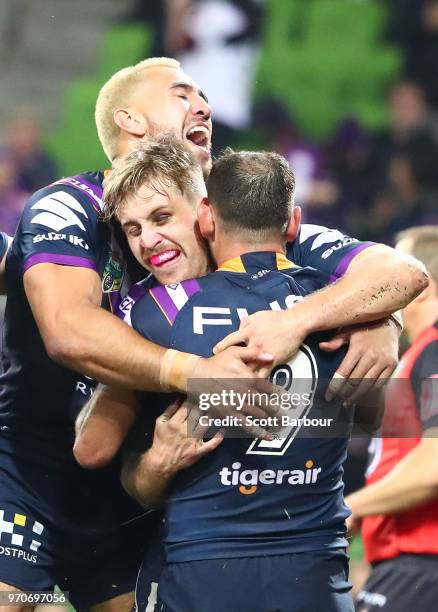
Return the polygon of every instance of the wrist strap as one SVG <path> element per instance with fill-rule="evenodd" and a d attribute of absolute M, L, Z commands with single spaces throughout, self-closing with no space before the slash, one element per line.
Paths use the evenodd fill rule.
<path fill-rule="evenodd" d="M 192 354 L 178 351 L 169 348 L 164 355 L 161 363 L 160 372 L 160 385 L 164 391 L 187 391 L 187 382 L 196 364 L 200 357 Z"/>

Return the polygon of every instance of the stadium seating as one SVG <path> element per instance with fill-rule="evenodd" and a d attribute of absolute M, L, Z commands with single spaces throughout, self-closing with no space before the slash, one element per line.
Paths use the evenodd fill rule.
<path fill-rule="evenodd" d="M 328 135 L 342 115 L 355 113 L 369 127 L 378 127 L 385 122 L 384 87 L 398 74 L 400 62 L 398 52 L 381 41 L 386 11 L 380 3 L 351 0 L 270 0 L 266 25 L 266 40 L 262 54 L 256 86 L 256 97 L 273 96 L 283 101 L 294 114 L 305 134 L 320 139 Z M 51 134 L 48 140 L 49 147 L 60 161 L 61 170 L 64 175 L 75 173 L 87 168 L 99 168 L 107 164 L 96 139 L 93 116 L 96 93 L 102 83 L 119 68 L 140 61 L 147 48 L 150 34 L 144 25 L 113 26 L 108 33 L 100 57 L 100 68 L 95 76 L 75 81 L 66 91 L 62 127 Z M 245 145 L 258 143 L 256 137 L 246 135 Z"/>

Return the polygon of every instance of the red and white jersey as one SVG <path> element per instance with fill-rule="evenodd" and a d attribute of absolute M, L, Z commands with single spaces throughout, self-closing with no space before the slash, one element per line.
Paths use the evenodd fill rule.
<path fill-rule="evenodd" d="M 370 445 L 370 459 L 366 475 L 366 485 L 372 484 L 382 478 L 394 468 L 398 462 L 418 444 L 425 430 L 438 426 L 438 322 L 423 331 L 404 355 L 387 389 L 381 435 L 373 439 Z M 425 504 L 407 511 L 390 515 L 374 515 L 365 517 L 362 524 L 362 534 L 367 561 L 373 563 L 395 557 L 402 553 L 421 554 L 438 554 L 438 497 Z M 431 465 L 431 469 L 438 468 Z"/>

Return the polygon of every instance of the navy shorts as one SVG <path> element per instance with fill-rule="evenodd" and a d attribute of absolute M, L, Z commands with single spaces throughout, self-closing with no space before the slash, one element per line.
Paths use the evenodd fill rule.
<path fill-rule="evenodd" d="M 147 512 L 126 495 L 119 484 L 117 469 L 85 471 L 72 462 L 61 466 L 59 471 L 18 459 L 0 449 L 0 581 L 26 591 L 50 590 L 56 585 L 70 594 L 70 600 L 78 611 L 120 595 L 134 590 L 139 567 L 152 534 L 157 532 L 161 519 L 157 513 Z"/>
<path fill-rule="evenodd" d="M 235 612 L 352 612 L 354 608 L 350 593 L 351 585 L 348 579 L 348 556 L 344 550 L 301 553 L 259 557 L 206 560 L 166 564 L 159 582 L 157 602 L 154 610 L 162 612 Z"/>
<path fill-rule="evenodd" d="M 356 610 L 362 612 L 412 612 L 416 610 L 423 612 L 436 612 L 438 608 L 438 556 L 428 555 L 402 554 L 395 558 L 374 565 L 366 582 L 356 598 Z"/>
<path fill-rule="evenodd" d="M 146 549 L 142 564 L 139 570 L 135 590 L 135 612 L 149 612 L 160 609 L 156 607 L 157 601 L 158 583 L 165 564 L 165 554 L 163 540 L 164 533 L 159 529 L 154 538 L 151 539 Z"/>

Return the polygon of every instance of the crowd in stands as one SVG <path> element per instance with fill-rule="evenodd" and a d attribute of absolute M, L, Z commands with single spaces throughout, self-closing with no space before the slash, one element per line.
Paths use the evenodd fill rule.
<path fill-rule="evenodd" d="M 390 243 L 396 233 L 407 227 L 438 222 L 436 199 L 438 188 L 438 118 L 428 104 L 420 86 L 411 81 L 399 81 L 392 86 L 388 95 L 388 125 L 384 130 L 374 133 L 368 130 L 354 117 L 347 117 L 338 125 L 329 141 L 318 146 L 301 135 L 298 128 L 276 104 L 270 103 L 264 112 L 265 118 L 277 116 L 269 145 L 287 157 L 296 173 L 298 186 L 297 201 L 302 205 L 305 221 L 332 226 L 334 222 L 350 233 L 364 239 L 370 239 Z"/>
<path fill-rule="evenodd" d="M 4 140 L 0 147 L 0 229 L 13 236 L 25 202 L 31 193 L 52 182 L 57 179 L 57 162 L 45 151 L 39 126 L 35 120 L 23 110 L 15 115 L 7 125 Z"/>
<path fill-rule="evenodd" d="M 309 139 L 285 105 L 277 99 L 265 97 L 252 104 L 254 84 L 258 58 L 262 47 L 268 0 L 170 0 L 166 3 L 134 0 L 127 20 L 149 23 L 155 35 L 147 55 L 174 55 L 206 91 L 214 111 L 214 154 L 229 144 L 238 148 L 255 129 L 261 137 L 260 144 L 266 148 L 280 152 L 288 159 L 297 176 L 297 203 L 301 205 L 305 222 L 338 227 L 357 237 L 391 243 L 396 232 L 413 225 L 438 222 L 438 212 L 435 200 L 438 190 L 438 94 L 436 90 L 438 63 L 438 0 L 391 0 L 385 37 L 400 49 L 403 57 L 402 71 L 387 88 L 386 100 L 388 121 L 384 129 L 376 132 L 366 128 L 355 115 L 347 116 L 333 127 L 332 134 L 323 142 Z M 56 162 L 44 150 L 38 126 L 27 114 L 19 113 L 10 122 L 0 149 L 0 229 L 13 234 L 21 208 L 28 194 L 57 178 Z"/>

